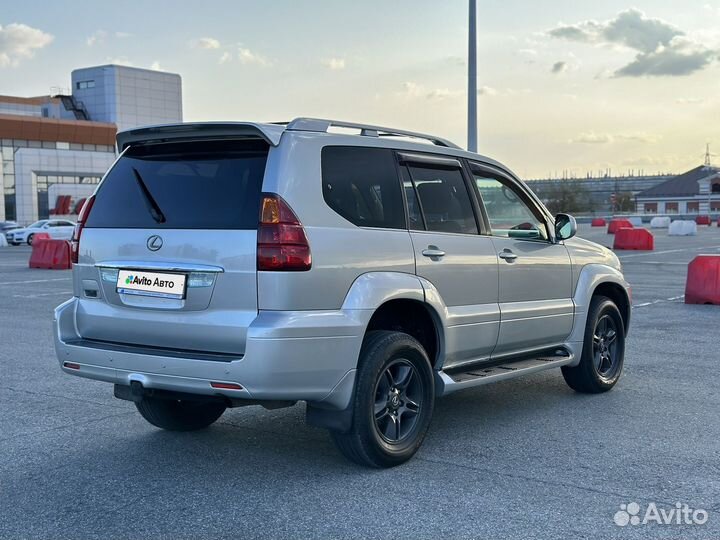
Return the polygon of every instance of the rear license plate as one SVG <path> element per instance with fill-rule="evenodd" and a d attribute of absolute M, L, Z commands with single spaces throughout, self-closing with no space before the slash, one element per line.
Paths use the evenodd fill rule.
<path fill-rule="evenodd" d="M 157 297 L 181 299 L 185 297 L 186 274 L 174 274 L 150 272 L 139 270 L 120 270 L 118 274 L 117 289 L 118 293 L 132 294 Z"/>

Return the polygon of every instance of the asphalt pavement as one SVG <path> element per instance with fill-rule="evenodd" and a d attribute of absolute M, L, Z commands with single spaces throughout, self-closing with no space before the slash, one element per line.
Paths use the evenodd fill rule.
<path fill-rule="evenodd" d="M 427 439 L 413 461 L 391 470 L 368 470 L 348 463 L 336 451 L 326 431 L 304 425 L 304 404 L 271 412 L 256 406 L 230 410 L 205 432 L 165 433 L 144 422 L 131 403 L 113 399 L 111 385 L 63 375 L 54 356 L 51 327 L 52 309 L 71 294 L 70 271 L 28 270 L 29 247 L 0 247 L 0 538 L 110 539 L 115 538 L 414 538 L 720 538 L 720 385 L 718 345 L 720 306 L 685 305 L 682 299 L 688 262 L 698 253 L 720 253 L 720 228 L 701 227 L 697 237 L 677 238 L 657 231 L 654 252 L 619 252 L 626 275 L 633 287 L 634 314 L 627 346 L 624 376 L 612 392 L 591 396 L 573 393 L 556 370 L 461 392 L 439 400 Z M 667 513 L 678 503 L 706 512 L 705 524 L 644 524 L 620 526 L 630 503 L 638 504 L 640 519 L 651 504 Z M 580 235 L 608 246 L 613 240 L 604 230 L 582 226 Z"/>

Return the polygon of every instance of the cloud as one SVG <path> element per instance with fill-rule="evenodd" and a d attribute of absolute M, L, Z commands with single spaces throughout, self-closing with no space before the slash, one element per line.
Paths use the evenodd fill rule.
<path fill-rule="evenodd" d="M 570 140 L 571 143 L 596 144 L 607 144 L 613 142 L 613 136 L 606 134 L 600 134 L 593 132 L 587 132 L 581 134 L 576 138 Z"/>
<path fill-rule="evenodd" d="M 232 59 L 232 55 L 229 51 L 224 51 L 219 60 L 219 64 L 224 64 L 231 61 Z"/>
<path fill-rule="evenodd" d="M 674 101 L 678 104 L 683 105 L 687 105 L 700 104 L 704 102 L 704 99 L 700 98 L 678 98 Z"/>
<path fill-rule="evenodd" d="M 103 30 L 97 30 L 91 35 L 86 39 L 87 46 L 92 47 L 99 44 L 103 43 L 107 37 L 107 32 Z"/>
<path fill-rule="evenodd" d="M 624 133 L 616 134 L 615 138 L 619 140 L 626 141 L 638 142 L 643 143 L 655 143 L 659 141 L 660 137 L 655 135 L 649 134 L 645 132 L 633 132 L 629 133 Z"/>
<path fill-rule="evenodd" d="M 160 61 L 155 61 L 151 64 L 150 69 L 158 71 L 163 71 L 159 62 Z"/>
<path fill-rule="evenodd" d="M 267 66 L 271 65 L 271 62 L 266 58 L 254 52 L 247 48 L 240 47 L 238 51 L 238 57 L 239 61 L 243 64 L 254 64 L 258 65 Z"/>
<path fill-rule="evenodd" d="M 33 57 L 35 52 L 51 43 L 54 38 L 52 35 L 24 24 L 12 23 L 4 27 L 0 26 L 0 67 L 15 66 L 23 59 L 28 59 Z"/>
<path fill-rule="evenodd" d="M 448 88 L 439 88 L 431 91 L 426 95 L 427 98 L 433 100 L 441 100 L 458 96 L 463 95 L 463 91 L 457 90 L 452 90 Z"/>
<path fill-rule="evenodd" d="M 346 66 L 345 59 L 340 57 L 332 57 L 322 61 L 322 64 L 326 67 L 331 70 L 343 70 Z"/>
<path fill-rule="evenodd" d="M 478 95 L 485 96 L 494 96 L 498 95 L 499 92 L 494 88 L 487 86 L 483 85 L 477 91 Z"/>
<path fill-rule="evenodd" d="M 568 66 L 567 62 L 563 61 L 558 61 L 553 64 L 551 69 L 551 73 L 555 74 L 559 74 L 564 72 L 568 70 Z"/>
<path fill-rule="evenodd" d="M 103 30 L 97 30 L 86 39 L 87 46 L 91 47 L 102 44 L 106 41 L 108 37 L 114 37 L 120 39 L 131 37 L 133 34 L 126 32 L 119 31 L 115 32 L 111 35 L 107 31 Z"/>
<path fill-rule="evenodd" d="M 459 97 L 465 95 L 465 91 L 446 87 L 442 87 L 428 90 L 424 85 L 411 81 L 406 81 L 402 83 L 402 91 L 396 93 L 397 96 L 404 98 L 424 98 L 430 100 L 437 100 L 437 101 Z"/>
<path fill-rule="evenodd" d="M 683 39 L 676 39 L 671 40 L 669 47 L 661 46 L 656 50 L 650 53 L 642 53 L 637 55 L 634 61 L 615 72 L 616 77 L 629 76 L 633 77 L 646 76 L 660 76 L 664 75 L 679 76 L 687 75 L 701 70 L 712 62 L 717 57 L 717 52 L 693 44 Z"/>
<path fill-rule="evenodd" d="M 216 39 L 211 37 L 205 37 L 195 40 L 192 44 L 195 48 L 212 50 L 213 49 L 219 49 L 221 46 L 220 42 Z"/>
<path fill-rule="evenodd" d="M 571 143 L 592 144 L 610 144 L 618 141 L 648 143 L 657 143 L 660 137 L 644 132 L 636 132 L 612 134 L 606 133 L 598 133 L 591 131 L 582 133 L 576 138 L 570 140 Z"/>
<path fill-rule="evenodd" d="M 423 86 L 415 82 L 411 81 L 406 81 L 402 83 L 403 90 L 399 94 L 403 97 L 417 97 L 423 95 L 425 91 Z"/>
<path fill-rule="evenodd" d="M 669 76 L 683 76 L 701 70 L 710 64 L 717 56 L 717 51 L 712 50 L 686 37 L 685 33 L 676 27 L 660 19 L 650 18 L 637 9 L 630 9 L 619 13 L 614 19 L 603 22 L 591 20 L 569 25 L 561 25 L 549 31 L 548 35 L 554 38 L 590 44 L 607 45 L 634 50 L 638 53 L 633 61 L 613 73 L 614 77 Z"/>
<path fill-rule="evenodd" d="M 444 59 L 444 63 L 451 64 L 449 65 L 461 67 L 466 65 L 467 64 L 466 57 L 453 55 L 449 56 Z"/>

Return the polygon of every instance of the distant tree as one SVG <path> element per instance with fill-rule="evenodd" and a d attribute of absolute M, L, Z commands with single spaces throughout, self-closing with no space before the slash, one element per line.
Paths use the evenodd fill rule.
<path fill-rule="evenodd" d="M 636 208 L 635 200 L 631 192 L 621 192 L 616 195 L 615 209 L 620 212 L 634 212 Z"/>
<path fill-rule="evenodd" d="M 554 214 L 562 212 L 567 213 L 580 213 L 592 211 L 592 206 L 589 194 L 587 190 L 577 182 L 559 180 L 553 184 L 539 195 L 544 201 L 549 210 Z"/>

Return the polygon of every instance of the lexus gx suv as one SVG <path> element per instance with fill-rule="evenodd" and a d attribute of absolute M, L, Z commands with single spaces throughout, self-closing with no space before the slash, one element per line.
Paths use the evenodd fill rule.
<path fill-rule="evenodd" d="M 63 372 L 114 384 L 114 397 L 133 402 L 144 419 L 158 428 L 179 431 L 203 429 L 218 420 L 227 408 L 258 404 L 272 409 L 306 401 L 306 422 L 327 428 L 341 452 L 354 463 L 385 468 L 405 462 L 418 450 L 429 427 L 435 399 L 453 392 L 558 367 L 568 385 L 577 392 L 600 393 L 612 389 L 621 375 L 630 314 L 630 292 L 617 257 L 608 249 L 575 237 L 576 221 L 567 214 L 551 215 L 530 189 L 500 164 L 437 137 L 381 127 L 301 117 L 286 124 L 204 123 L 152 126 L 118 133 L 119 157 L 84 206 L 72 238 L 74 296 L 54 310 L 55 348 Z"/>

